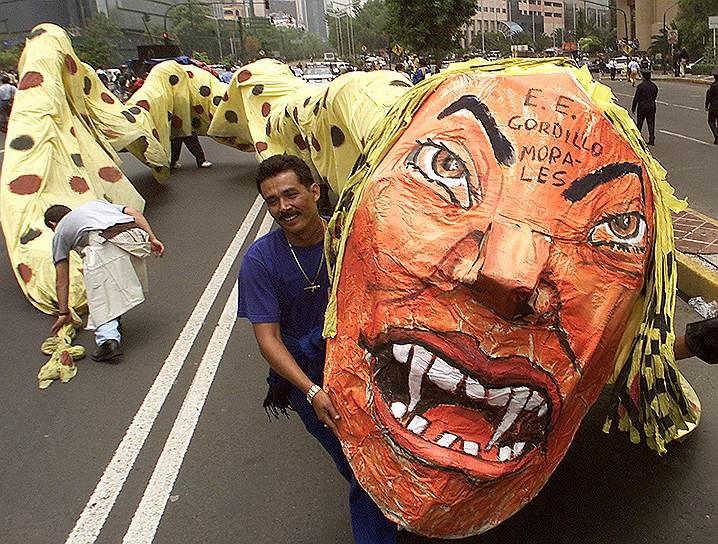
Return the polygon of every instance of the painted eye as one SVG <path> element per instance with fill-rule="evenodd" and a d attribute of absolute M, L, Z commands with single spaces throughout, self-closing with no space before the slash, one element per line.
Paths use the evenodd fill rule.
<path fill-rule="evenodd" d="M 427 180 L 438 184 L 446 190 L 452 203 L 459 205 L 466 209 L 471 208 L 473 197 L 469 181 L 469 173 L 463 160 L 443 143 L 429 140 L 425 142 L 417 142 L 418 146 L 411 154 L 406 163 L 419 171 Z"/>
<path fill-rule="evenodd" d="M 589 233 L 589 241 L 594 245 L 608 245 L 614 248 L 629 251 L 643 251 L 645 247 L 646 228 L 646 224 L 645 220 L 641 214 L 636 211 L 612 216 L 600 222 L 593 227 Z"/>

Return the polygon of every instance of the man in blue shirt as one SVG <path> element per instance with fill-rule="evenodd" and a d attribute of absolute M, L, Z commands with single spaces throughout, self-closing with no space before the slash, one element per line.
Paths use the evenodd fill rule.
<path fill-rule="evenodd" d="M 264 160 L 260 165 L 256 177 L 257 189 L 264 199 L 272 216 L 280 227 L 254 242 L 244 257 L 239 274 L 239 293 L 238 316 L 250 320 L 261 353 L 270 365 L 270 394 L 265 404 L 270 410 L 294 408 L 309 431 L 331 456 L 340 472 L 350 484 L 349 501 L 353 532 L 356 544 L 394 544 L 396 540 L 396 525 L 388 521 L 356 480 L 336 436 L 340 418 L 328 395 L 322 388 L 324 348 L 321 332 L 328 294 L 328 277 L 323 248 L 325 222 L 316 208 L 321 189 L 313 179 L 310 169 L 301 158 L 289 155 L 277 155 Z"/>

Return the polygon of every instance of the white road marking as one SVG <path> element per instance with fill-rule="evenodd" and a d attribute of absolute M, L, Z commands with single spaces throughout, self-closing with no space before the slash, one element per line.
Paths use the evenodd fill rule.
<path fill-rule="evenodd" d="M 123 540 L 124 544 L 151 543 L 154 537 L 191 440 L 220 362 L 236 320 L 238 290 L 236 281 L 211 338 L 168 438 L 138 507 Z M 267 212 L 255 239 L 269 232 L 272 224 L 272 216 Z"/>
<path fill-rule="evenodd" d="M 668 131 L 663 130 L 659 130 L 659 132 L 679 138 L 687 140 L 708 146 L 714 145 L 708 142 L 687 136 L 681 134 L 675 133 Z"/>
<path fill-rule="evenodd" d="M 699 108 L 677 104 L 670 103 L 658 100 L 656 102 L 659 104 L 674 107 L 686 109 L 693 111 L 704 111 Z M 614 92 L 614 95 L 619 96 L 630 98 L 634 98 L 634 95 L 622 93 Z"/>
<path fill-rule="evenodd" d="M 67 540 L 65 544 L 91 543 L 96 540 L 127 478 L 163 404 L 207 316 L 263 205 L 262 197 L 258 195 L 201 296 L 129 427 Z"/>

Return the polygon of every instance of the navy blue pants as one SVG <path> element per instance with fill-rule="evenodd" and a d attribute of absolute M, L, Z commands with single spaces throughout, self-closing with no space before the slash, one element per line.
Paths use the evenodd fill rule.
<path fill-rule="evenodd" d="M 356 544 L 397 544 L 397 526 L 386 518 L 371 498 L 358 483 L 335 435 L 319 421 L 313 408 L 307 401 L 305 395 L 295 387 L 291 386 L 289 398 L 291 404 L 303 422 L 308 432 L 317 439 L 333 460 L 339 472 L 349 482 L 349 504 L 353 536 Z"/>

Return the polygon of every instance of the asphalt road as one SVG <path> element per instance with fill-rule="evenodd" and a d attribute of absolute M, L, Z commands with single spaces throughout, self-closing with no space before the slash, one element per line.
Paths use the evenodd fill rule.
<path fill-rule="evenodd" d="M 266 370 L 246 321 L 234 322 L 232 289 L 241 253 L 235 261 L 227 247 L 246 248 L 266 216 L 255 204 L 254 158 L 205 140 L 208 158 L 216 164 L 209 170 L 195 170 L 185 153 L 184 166 L 165 187 L 157 185 L 138 162 L 128 155 L 123 169 L 147 200 L 146 215 L 167 247 L 166 256 L 150 264 L 151 292 L 147 301 L 123 319 L 125 362 L 114 367 L 81 360 L 78 375 L 68 384 L 55 383 L 46 391 L 38 391 L 35 375 L 46 359 L 38 348 L 53 320 L 37 312 L 22 296 L 6 260 L 0 267 L 0 327 L 3 347 L 2 414 L 0 418 L 0 542 L 7 543 L 93 542 L 130 542 L 185 543 L 327 544 L 351 542 L 345 485 L 323 453 L 295 419 L 269 422 L 261 408 Z M 718 468 L 718 372 L 695 359 L 681 365 L 703 402 L 703 422 L 690 438 L 661 458 L 645 448 L 631 445 L 623 433 L 602 434 L 607 399 L 605 395 L 590 412 L 566 457 L 539 496 L 515 516 L 485 535 L 462 541 L 483 544 L 530 540 L 535 543 L 713 543 L 718 530 L 716 475 Z M 693 208 L 718 216 L 718 194 L 714 188 L 718 148 L 659 132 L 655 154 L 667 168 L 680 196 L 689 196 Z M 700 98 L 706 88 L 659 81 L 661 105 L 658 117 L 658 129 L 709 142 Z M 683 302 L 678 302 L 678 328 L 697 317 Z M 630 101 L 631 85 L 613 82 L 619 100 Z M 435 542 L 405 533 L 400 536 L 401 544 Z M 83 331 L 78 340 L 92 350 L 92 335 Z M 258 211 L 255 220 L 243 224 L 250 210 Z"/>

